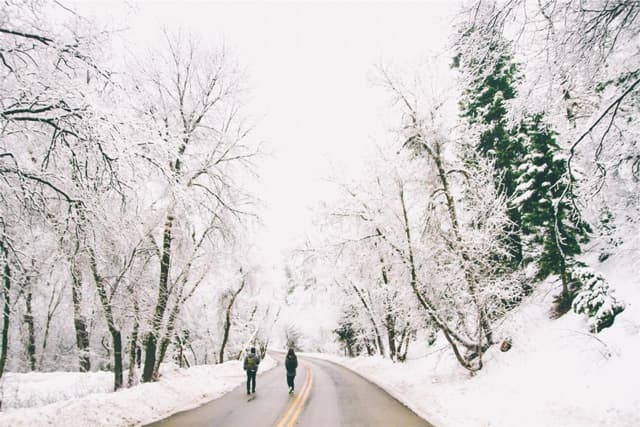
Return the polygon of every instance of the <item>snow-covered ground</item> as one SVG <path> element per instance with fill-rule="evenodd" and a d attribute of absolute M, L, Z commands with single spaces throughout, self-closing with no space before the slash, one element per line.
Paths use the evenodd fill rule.
<path fill-rule="evenodd" d="M 495 347 L 486 354 L 484 370 L 472 377 L 457 365 L 446 347 L 433 347 L 403 363 L 393 363 L 380 357 L 365 357 L 350 359 L 335 356 L 317 355 L 348 367 L 381 386 L 420 415 L 439 427 L 456 426 L 581 426 L 640 426 L 640 374 L 637 367 L 640 360 L 640 282 L 637 263 L 627 261 L 639 258 L 621 256 L 602 265 L 591 264 L 603 273 L 616 289 L 616 296 L 627 302 L 626 310 L 616 318 L 614 326 L 596 335 L 590 334 L 585 319 L 571 312 L 556 321 L 549 318 L 552 296 L 558 292 L 557 286 L 547 281 L 499 327 L 500 336 L 512 336 L 513 348 L 504 354 Z"/>
<path fill-rule="evenodd" d="M 512 350 L 502 353 L 496 346 L 486 354 L 484 370 L 473 376 L 458 366 L 446 346 L 437 344 L 431 347 L 415 343 L 407 363 L 394 363 L 379 357 L 344 358 L 330 355 L 315 355 L 341 364 L 372 380 L 436 426 L 564 426 L 640 426 L 640 377 L 637 367 L 640 356 L 640 279 L 637 275 L 638 264 L 630 261 L 638 257 L 634 255 L 613 257 L 603 265 L 591 264 L 604 274 L 616 290 L 616 296 L 627 303 L 626 310 L 616 318 L 614 326 L 595 335 L 589 333 L 586 318 L 570 313 L 557 320 L 551 320 L 549 314 L 552 298 L 558 291 L 557 284 L 546 282 L 498 327 L 500 337 L 511 336 L 513 343 Z M 186 370 L 165 365 L 160 382 L 141 385 L 115 393 L 111 393 L 112 373 L 54 373 L 6 374 L 1 386 L 4 413 L 0 413 L 0 426 L 34 426 L 43 425 L 88 426 L 127 426 L 144 424 L 199 405 L 222 395 L 242 383 L 245 377 L 239 361 L 233 361 L 218 365 L 197 366 Z M 271 357 L 262 362 L 260 373 L 277 365 Z"/>
<path fill-rule="evenodd" d="M 171 365 L 163 366 L 159 382 L 142 384 L 115 393 L 110 392 L 113 382 L 112 373 L 48 373 L 8 374 L 3 381 L 3 406 L 4 412 L 0 413 L 0 426 L 29 426 L 62 425 L 66 427 L 105 426 L 133 426 L 149 423 L 177 412 L 193 408 L 223 395 L 244 382 L 246 378 L 240 361 L 230 361 L 223 364 L 197 366 L 187 369 L 180 369 Z M 259 373 L 263 373 L 276 366 L 275 360 L 268 356 L 261 364 Z"/>

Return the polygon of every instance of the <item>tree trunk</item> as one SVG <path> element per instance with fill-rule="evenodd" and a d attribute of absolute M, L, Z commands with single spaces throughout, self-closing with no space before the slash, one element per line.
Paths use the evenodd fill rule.
<path fill-rule="evenodd" d="M 178 345 L 178 364 L 180 368 L 184 368 L 184 344 L 181 336 L 176 336 L 176 340 Z"/>
<path fill-rule="evenodd" d="M 171 214 L 168 214 L 164 227 L 162 253 L 160 267 L 160 273 L 158 297 L 156 303 L 155 312 L 152 323 L 152 329 L 145 339 L 145 356 L 142 379 L 143 382 L 148 382 L 155 379 L 156 369 L 156 355 L 158 340 L 168 300 L 168 289 L 169 269 L 171 260 L 172 226 L 174 218 Z"/>
<path fill-rule="evenodd" d="M 42 346 L 39 363 L 40 370 L 43 370 L 43 367 L 45 351 L 47 347 L 51 321 L 53 317 L 51 313 L 47 313 L 47 318 L 42 342 Z"/>
<path fill-rule="evenodd" d="M 232 309 L 235 301 L 237 297 L 243 289 L 246 282 L 243 276 L 242 280 L 241 285 L 237 291 L 232 294 L 230 301 L 226 308 L 225 316 L 225 320 L 223 334 L 223 338 L 219 354 L 219 363 L 224 363 L 224 353 L 226 345 L 228 340 L 231 324 L 230 318 Z"/>
<path fill-rule="evenodd" d="M 376 342 L 380 355 L 384 357 L 384 347 L 382 339 L 374 316 L 372 311 L 366 301 L 364 297 L 356 285 L 352 285 L 352 287 L 355 291 L 363 305 L 366 310 L 375 333 Z"/>
<path fill-rule="evenodd" d="M 177 319 L 180 309 L 181 305 L 181 301 L 177 301 L 170 313 L 167 323 L 167 329 L 160 343 L 160 346 L 154 367 L 153 378 L 157 378 L 159 373 L 160 364 L 163 362 L 166 355 L 166 352 L 171 342 L 171 340 L 174 334 L 175 327 L 175 323 Z"/>
<path fill-rule="evenodd" d="M 138 345 L 139 323 L 139 306 L 137 301 L 134 295 L 134 322 L 132 332 L 130 339 L 129 360 L 129 368 L 127 385 L 129 387 L 133 386 L 135 378 L 136 361 L 136 357 Z"/>
<path fill-rule="evenodd" d="M 26 348 L 29 361 L 30 368 L 31 372 L 36 370 L 36 346 L 35 342 L 34 319 L 32 309 L 32 295 L 31 287 L 30 283 L 27 283 L 27 287 L 25 299 L 26 308 L 26 312 L 24 316 L 24 320 L 27 326 L 27 344 Z"/>
<path fill-rule="evenodd" d="M 455 235 L 456 242 L 463 242 L 460 233 L 460 226 L 458 222 L 458 217 L 454 200 L 449 187 L 449 179 L 442 163 L 442 159 L 440 151 L 440 145 L 436 144 L 434 153 L 432 150 L 432 157 L 438 170 L 438 175 L 442 184 L 442 189 L 447 200 L 447 208 L 449 212 L 449 217 L 451 221 L 451 226 Z M 465 277 L 471 298 L 478 312 L 480 327 L 484 332 L 484 336 L 490 346 L 493 342 L 493 333 L 484 308 L 479 304 L 477 296 L 478 292 L 473 279 L 466 270 Z M 470 257 L 463 249 L 459 248 L 462 252 L 462 259 L 468 262 Z M 482 339 L 479 339 L 477 347 L 478 355 L 482 354 Z"/>
<path fill-rule="evenodd" d="M 390 358 L 395 361 L 397 356 L 396 349 L 396 316 L 394 313 L 392 301 L 391 302 L 388 297 L 385 300 L 385 308 L 386 312 L 385 321 L 385 326 L 387 330 L 387 334 Z M 389 288 L 389 281 L 384 261 L 384 257 L 380 255 L 382 282 Z"/>
<path fill-rule="evenodd" d="M 400 336 L 400 338 L 397 345 L 397 349 L 398 361 L 403 362 L 404 360 L 403 355 L 404 345 L 406 338 L 407 333 L 407 329 L 405 328 L 402 332 Z M 407 342 L 408 345 L 408 339 L 406 342 Z"/>
<path fill-rule="evenodd" d="M 395 321 L 395 317 L 389 313 L 386 317 L 386 325 L 390 355 L 391 360 L 396 360 L 396 346 L 395 339 L 396 341 Z"/>
<path fill-rule="evenodd" d="M 109 331 L 111 335 L 114 353 L 114 392 L 123 387 L 123 374 L 122 351 L 122 340 L 121 333 L 117 328 L 114 320 L 112 307 L 105 287 L 104 278 L 98 272 L 95 254 L 92 248 L 89 248 L 89 262 L 98 294 L 103 310 Z"/>
<path fill-rule="evenodd" d="M 399 357 L 399 360 L 403 362 L 407 360 L 406 359 L 408 351 L 409 343 L 410 345 L 411 334 L 407 333 L 406 338 L 403 334 L 404 340 L 404 349 Z"/>
<path fill-rule="evenodd" d="M 434 151 L 430 150 L 429 153 L 436 164 L 443 191 L 446 199 L 450 219 L 455 236 L 457 242 L 462 242 L 454 199 L 449 186 L 448 176 L 443 166 L 440 149 L 440 145 L 436 143 Z M 484 337 L 489 345 L 493 344 L 492 328 L 488 320 L 485 308 L 479 302 L 477 298 L 477 290 L 473 279 L 465 270 L 465 277 L 470 295 L 478 313 L 480 327 L 484 332 Z M 465 250 L 460 248 L 462 257 L 464 261 L 469 261 L 469 257 Z M 477 347 L 479 354 L 482 352 L 482 340 L 479 340 Z"/>
<path fill-rule="evenodd" d="M 109 329 L 111 334 L 114 348 L 114 391 L 116 391 L 123 386 L 123 374 L 122 351 L 122 341 L 121 332 L 114 328 L 110 327 Z"/>
<path fill-rule="evenodd" d="M 367 351 L 368 356 L 373 356 L 375 353 L 375 348 L 371 346 L 369 339 L 365 338 L 364 341 L 365 347 Z"/>
<path fill-rule="evenodd" d="M 417 275 L 412 247 L 411 232 L 403 191 L 401 188 L 400 193 L 400 197 L 404 223 L 405 227 L 405 234 L 407 242 L 409 255 L 410 283 L 413 291 L 419 302 L 434 322 L 442 331 L 447 341 L 450 345 L 458 362 L 464 367 L 471 371 L 477 370 L 468 363 L 462 355 L 454 339 L 459 342 L 467 348 L 475 349 L 476 345 L 464 341 L 450 330 L 445 323 L 440 321 L 436 315 L 434 308 L 429 300 L 423 296 L 417 286 Z"/>
<path fill-rule="evenodd" d="M 4 301 L 3 308 L 3 323 L 0 356 L 0 378 L 2 378 L 7 360 L 8 348 L 8 339 L 10 316 L 10 298 L 11 276 L 11 270 L 9 265 L 8 252 L 6 248 L 2 242 L 0 242 L 0 249 L 4 258 L 3 277 L 3 282 L 2 293 Z"/>
<path fill-rule="evenodd" d="M 74 313 L 74 326 L 76 334 L 76 342 L 79 352 L 79 368 L 80 372 L 89 372 L 91 369 L 90 353 L 89 348 L 90 345 L 86 322 L 81 311 L 82 287 L 80 275 L 74 260 L 73 259 L 71 268 L 72 284 L 72 297 Z"/>
<path fill-rule="evenodd" d="M 569 298 L 569 290 L 568 281 L 569 283 L 565 260 L 563 256 L 561 256 L 560 265 L 561 275 L 560 273 L 562 288 L 562 294 L 561 296 L 563 300 L 568 300 Z"/>

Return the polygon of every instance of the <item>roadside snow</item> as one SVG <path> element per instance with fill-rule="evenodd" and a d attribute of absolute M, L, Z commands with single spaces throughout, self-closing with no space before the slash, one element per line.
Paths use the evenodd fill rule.
<path fill-rule="evenodd" d="M 2 402 L 2 411 L 13 409 L 37 407 L 63 400 L 78 398 L 93 393 L 107 393 L 113 390 L 113 372 L 93 372 L 89 373 L 71 372 L 59 372 L 43 373 L 39 372 L 25 373 L 9 373 L 3 375 L 0 385 L 0 398 Z"/>
<path fill-rule="evenodd" d="M 96 373 L 84 374 L 72 373 L 32 374 L 13 374 L 3 387 L 13 387 L 17 396 L 15 403 L 28 398 L 29 406 L 34 406 L 41 402 L 45 403 L 58 393 L 64 400 L 38 407 L 18 409 L 10 409 L 0 414 L 0 426 L 29 426 L 62 425 L 66 427 L 103 426 L 136 426 L 146 424 L 166 417 L 174 413 L 197 407 L 209 401 L 220 397 L 242 383 L 246 378 L 240 361 L 230 361 L 220 365 L 205 365 L 182 369 L 169 365 L 162 367 L 160 381 L 143 384 L 116 392 L 104 392 L 104 387 L 112 388 L 112 373 Z M 259 373 L 264 373 L 277 365 L 276 361 L 268 355 L 261 364 Z M 67 393 L 61 392 L 65 387 L 74 391 Z M 31 396 L 37 386 L 41 388 L 35 395 Z M 5 397 L 11 400 L 5 388 Z"/>
<path fill-rule="evenodd" d="M 456 365 L 446 345 L 431 347 L 404 363 L 395 363 L 380 357 L 363 357 L 351 359 L 336 356 L 313 354 L 308 355 L 333 361 L 353 370 L 380 386 L 424 418 L 438 427 L 457 426 L 561 426 L 565 427 L 612 426 L 640 426 L 640 396 L 637 364 L 640 359 L 640 282 L 635 271 L 637 265 L 620 258 L 597 266 L 615 288 L 618 296 L 627 304 L 626 310 L 616 318 L 614 326 L 595 335 L 589 333 L 586 318 L 570 313 L 555 321 L 549 318 L 552 296 L 558 292 L 557 285 L 547 282 L 502 324 L 498 332 L 502 337 L 511 336 L 514 345 L 510 351 L 503 353 L 495 346 L 485 355 L 485 368 L 473 377 Z"/>

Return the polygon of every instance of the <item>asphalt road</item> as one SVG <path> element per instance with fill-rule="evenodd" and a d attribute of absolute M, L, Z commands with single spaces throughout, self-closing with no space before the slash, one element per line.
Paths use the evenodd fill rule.
<path fill-rule="evenodd" d="M 244 384 L 222 397 L 195 409 L 179 413 L 149 426 L 158 427 L 176 427 L 181 426 L 206 427 L 261 426 L 290 427 L 296 425 L 308 427 L 348 426 L 376 426 L 393 427 L 432 426 L 378 387 L 345 368 L 326 361 L 299 356 L 298 372 L 295 380 L 296 390 L 294 395 L 289 395 L 284 368 L 282 364 L 283 356 L 278 353 L 270 353 L 279 362 L 278 366 L 262 375 L 258 375 L 255 399 L 249 401 Z"/>

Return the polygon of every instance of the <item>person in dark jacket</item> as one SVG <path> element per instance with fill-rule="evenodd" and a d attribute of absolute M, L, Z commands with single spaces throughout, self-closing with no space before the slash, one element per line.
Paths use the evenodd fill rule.
<path fill-rule="evenodd" d="M 243 367 L 247 374 L 247 394 L 255 393 L 256 385 L 256 375 L 260 361 L 259 357 L 256 353 L 255 347 L 251 347 L 249 354 L 245 357 Z"/>
<path fill-rule="evenodd" d="M 285 360 L 285 364 L 287 379 L 287 384 L 289 387 L 289 394 L 293 394 L 294 390 L 294 381 L 296 374 L 296 369 L 298 365 L 297 358 L 292 348 L 290 348 L 286 356 Z"/>

